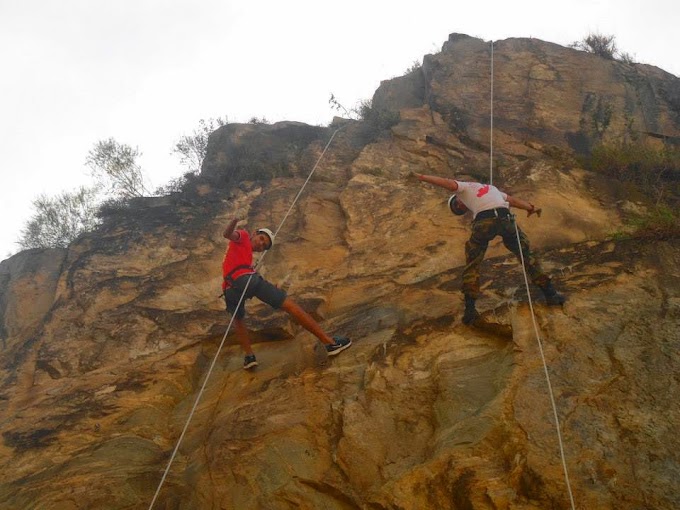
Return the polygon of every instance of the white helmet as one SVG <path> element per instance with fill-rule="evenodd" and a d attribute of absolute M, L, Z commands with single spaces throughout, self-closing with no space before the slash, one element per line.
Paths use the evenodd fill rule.
<path fill-rule="evenodd" d="M 462 211 L 458 209 L 457 205 L 459 202 L 456 196 L 456 194 L 452 194 L 448 200 L 448 204 L 450 211 L 456 215 L 461 215 L 465 214 L 466 210 Z"/>
<path fill-rule="evenodd" d="M 261 228 L 256 230 L 256 234 L 262 233 L 268 236 L 270 243 L 269 247 L 265 249 L 269 249 L 273 246 L 275 237 L 274 233 L 269 229 L 267 228 Z"/>

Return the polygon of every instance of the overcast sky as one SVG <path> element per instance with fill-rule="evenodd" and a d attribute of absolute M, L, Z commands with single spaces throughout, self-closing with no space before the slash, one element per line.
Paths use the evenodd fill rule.
<path fill-rule="evenodd" d="M 450 33 L 459 32 L 493 41 L 513 37 L 532 37 L 566 45 L 594 32 L 616 36 L 617 46 L 642 62 L 655 65 L 680 76 L 680 60 L 677 55 L 680 2 L 673 0 L 575 0 L 559 2 L 528 0 L 475 2 L 450 0 L 440 1 L 304 0 L 0 0 L 0 211 L 3 227 L 0 233 L 0 260 L 15 252 L 21 228 L 32 214 L 31 202 L 39 193 L 56 194 L 91 182 L 83 161 L 95 142 L 112 137 L 143 152 L 140 162 L 154 188 L 183 173 L 177 158 L 170 153 L 180 136 L 192 133 L 201 119 L 227 116 L 230 122 L 246 122 L 253 117 L 264 117 L 270 121 L 291 120 L 327 125 L 335 113 L 327 103 L 331 93 L 348 108 L 371 96 L 382 80 L 398 76 L 426 54 L 438 52 Z"/>

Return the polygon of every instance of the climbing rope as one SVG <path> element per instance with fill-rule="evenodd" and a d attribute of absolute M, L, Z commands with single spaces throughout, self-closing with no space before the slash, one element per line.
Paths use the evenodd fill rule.
<path fill-rule="evenodd" d="M 200 389 L 181 433 L 175 446 L 153 498 L 149 506 L 149 510 L 153 510 L 152 509 L 158 497 L 190 423 L 220 354 L 235 318 L 235 313 L 232 316 Z M 275 232 L 274 237 L 277 235 L 316 170 L 316 169 L 336 135 L 344 126 L 335 130 L 312 169 Z M 243 290 L 236 308 L 237 309 L 241 306 L 253 275 L 251 273 Z M 258 259 L 254 267 L 255 268 L 261 265 L 267 252 L 266 250 Z"/>
<path fill-rule="evenodd" d="M 335 130 L 332 135 L 321 154 L 316 163 L 309 174 L 285 215 L 275 232 L 275 237 L 288 217 L 292 210 L 305 188 L 307 184 L 313 175 L 317 167 L 337 133 L 339 131 L 345 127 L 341 125 L 341 127 Z"/>
<path fill-rule="evenodd" d="M 494 85 L 494 44 L 492 39 L 491 44 L 491 52 L 490 83 L 490 156 L 489 160 L 490 168 L 490 177 L 489 184 L 493 186 L 493 123 Z"/>
<path fill-rule="evenodd" d="M 557 409 L 551 382 L 544 353 L 543 345 L 540 336 L 536 320 L 532 301 L 523 252 L 521 246 L 521 242 L 519 232 L 514 216 L 512 220 L 515 227 L 521 262 L 531 315 L 534 330 L 543 366 L 553 412 L 556 428 L 559 446 L 562 465 L 572 510 L 575 510 L 575 506 L 567 468 Z"/>
<path fill-rule="evenodd" d="M 572 510 L 575 510 L 575 506 L 568 473 L 556 404 L 542 344 L 536 321 L 526 268 L 517 223 L 513 215 L 512 220 L 515 227 L 522 268 L 534 330 L 543 366 L 546 379 L 555 422 L 562 465 Z M 490 77 L 491 91 L 490 96 L 491 100 L 490 111 L 490 131 L 491 135 L 490 146 L 490 184 L 493 184 L 493 76 L 494 54 L 493 41 L 491 41 L 491 56 Z"/>

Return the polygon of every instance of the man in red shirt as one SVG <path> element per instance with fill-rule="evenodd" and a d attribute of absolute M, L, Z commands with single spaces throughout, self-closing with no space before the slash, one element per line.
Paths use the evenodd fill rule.
<path fill-rule="evenodd" d="M 222 265 L 223 275 L 222 289 L 228 311 L 235 315 L 234 321 L 237 338 L 245 353 L 244 369 L 249 369 L 258 365 L 257 361 L 252 349 L 248 331 L 244 323 L 245 311 L 245 300 L 256 297 L 276 309 L 282 309 L 290 315 L 302 326 L 317 337 L 324 345 L 329 356 L 336 355 L 350 346 L 352 342 L 349 338 L 328 336 L 314 319 L 287 296 L 286 292 L 267 281 L 255 271 L 252 264 L 252 252 L 262 252 L 272 247 L 275 235 L 268 229 L 257 229 L 251 236 L 246 230 L 236 229 L 238 219 L 233 219 L 223 233 L 223 237 L 230 240 Z"/>
<path fill-rule="evenodd" d="M 553 286 L 550 278 L 542 269 L 539 260 L 531 253 L 528 239 L 516 223 L 508 208 L 514 207 L 528 211 L 527 217 L 535 213 L 540 217 L 541 211 L 530 203 L 502 192 L 495 186 L 473 182 L 465 182 L 447 178 L 415 173 L 416 177 L 421 181 L 439 186 L 457 193 L 449 198 L 449 207 L 455 215 L 464 215 L 469 209 L 473 214 L 472 233 L 465 247 L 466 265 L 463 271 L 463 291 L 465 298 L 465 312 L 462 320 L 466 324 L 471 324 L 479 317 L 474 304 L 481 292 L 479 283 L 480 277 L 479 269 L 489 242 L 497 236 L 501 236 L 505 247 L 520 258 L 520 248 L 530 279 L 542 290 L 549 305 L 562 305 L 565 301 L 564 296 L 557 292 Z M 519 244 L 517 239 L 519 233 Z"/>

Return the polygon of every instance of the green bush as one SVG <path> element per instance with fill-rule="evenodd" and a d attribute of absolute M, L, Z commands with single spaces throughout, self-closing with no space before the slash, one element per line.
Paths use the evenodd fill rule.
<path fill-rule="evenodd" d="M 97 180 L 99 186 L 106 191 L 107 195 L 123 200 L 136 197 L 148 196 L 149 192 L 145 184 L 146 178 L 142 169 L 136 160 L 142 155 L 139 150 L 128 145 L 119 143 L 113 138 L 98 141 L 88 153 L 85 164 L 90 167 L 92 176 Z"/>
<path fill-rule="evenodd" d="M 570 47 L 594 54 L 610 60 L 615 60 L 629 64 L 634 64 L 636 60 L 634 56 L 627 52 L 623 52 L 619 50 L 616 44 L 616 39 L 614 35 L 605 35 L 597 33 L 592 33 L 580 40 L 570 44 Z"/>
<path fill-rule="evenodd" d="M 21 249 L 66 247 L 75 239 L 83 233 L 91 231 L 98 225 L 99 221 L 97 217 L 97 191 L 93 188 L 82 187 L 72 192 L 63 192 L 53 198 L 43 194 L 33 200 L 34 213 L 22 230 L 18 243 Z"/>
<path fill-rule="evenodd" d="M 390 110 L 384 107 L 376 107 L 370 99 L 360 101 L 358 105 L 350 110 L 346 109 L 332 94 L 329 103 L 333 108 L 342 113 L 348 118 L 362 121 L 360 132 L 360 136 L 362 143 L 367 144 L 375 141 L 385 134 L 389 129 L 400 121 L 400 115 L 398 111 Z"/>
<path fill-rule="evenodd" d="M 613 60 L 617 54 L 618 50 L 615 41 L 615 36 L 611 35 L 604 35 L 597 33 L 591 33 L 583 39 L 575 42 L 571 44 L 571 47 L 597 55 L 607 59 Z"/>
<path fill-rule="evenodd" d="M 663 239 L 680 235 L 680 218 L 677 213 L 680 202 L 680 150 L 672 146 L 657 147 L 643 142 L 620 142 L 594 146 L 592 153 L 585 166 L 596 172 L 617 180 L 623 183 L 632 185 L 649 198 L 652 204 L 646 214 L 633 217 L 628 222 L 624 230 L 612 234 L 612 239 L 617 240 L 628 238 L 646 238 Z"/>
<path fill-rule="evenodd" d="M 674 205 L 680 198 L 680 151 L 677 147 L 666 146 L 662 148 L 658 148 L 643 142 L 621 142 L 617 143 L 600 144 L 594 147 L 590 156 L 585 162 L 587 167 L 594 171 L 614 178 L 622 182 L 634 184 L 641 191 L 648 196 L 658 205 Z"/>
<path fill-rule="evenodd" d="M 218 129 L 228 124 L 228 119 L 226 115 L 224 118 L 219 117 L 215 119 L 211 118 L 207 120 L 201 119 L 198 126 L 191 135 L 185 135 L 180 138 L 173 149 L 172 153 L 178 155 L 180 159 L 180 163 L 186 167 L 190 172 L 199 173 L 206 154 L 209 136 Z"/>
<path fill-rule="evenodd" d="M 264 117 L 259 118 L 255 116 L 252 116 L 248 122 L 249 124 L 258 125 L 268 125 L 270 124 L 269 120 Z"/>
<path fill-rule="evenodd" d="M 184 192 L 193 185 L 195 185 L 199 178 L 195 172 L 189 171 L 178 177 L 172 179 L 165 184 L 156 188 L 154 192 L 154 196 L 165 196 Z"/>
<path fill-rule="evenodd" d="M 357 110 L 360 119 L 364 122 L 361 135 L 365 143 L 370 143 L 375 141 L 387 132 L 393 126 L 397 124 L 400 120 L 400 115 L 398 111 L 393 111 L 386 108 L 375 107 L 370 99 L 361 101 Z"/>
<path fill-rule="evenodd" d="M 419 71 L 422 69 L 422 65 L 420 61 L 418 60 L 414 60 L 412 64 L 407 68 L 404 74 L 408 74 Z"/>
<path fill-rule="evenodd" d="M 676 238 L 680 236 L 680 216 L 670 207 L 666 205 L 657 205 L 649 210 L 647 214 L 632 218 L 625 226 L 624 230 L 614 232 L 610 236 L 612 240 L 616 241 L 634 238 L 635 239 L 663 239 Z"/>

